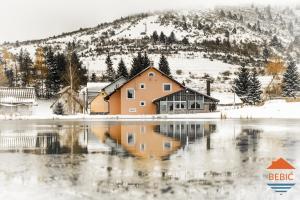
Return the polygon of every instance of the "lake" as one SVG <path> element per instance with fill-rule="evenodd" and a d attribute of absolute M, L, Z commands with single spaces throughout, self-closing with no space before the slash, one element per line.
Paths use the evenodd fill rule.
<path fill-rule="evenodd" d="M 261 120 L 231 120 L 153 121 L 108 122 L 94 121 L 53 121 L 49 120 L 25 121 L 0 121 L 0 199 L 68 199 L 72 200 L 83 199 L 249 199 L 299 199 L 300 191 L 298 184 L 300 179 L 300 158 L 300 137 L 299 130 L 300 120 L 259 119 Z M 282 194 L 276 193 L 267 186 L 267 168 L 272 162 L 281 156 L 295 167 L 295 186 L 286 193 Z"/>

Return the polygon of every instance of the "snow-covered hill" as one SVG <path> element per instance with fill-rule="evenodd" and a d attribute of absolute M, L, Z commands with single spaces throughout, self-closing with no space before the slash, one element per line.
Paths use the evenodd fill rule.
<path fill-rule="evenodd" d="M 105 68 L 104 59 L 109 51 L 116 67 L 122 57 L 129 68 L 132 57 L 139 51 L 148 51 L 150 57 L 156 66 L 161 52 L 168 54 L 168 59 L 173 73 L 177 79 L 184 80 L 197 87 L 199 78 L 207 74 L 218 80 L 220 84 L 228 85 L 233 72 L 241 63 L 245 63 L 249 66 L 256 67 L 263 67 L 264 63 L 263 52 L 266 48 L 271 56 L 277 55 L 285 58 L 289 55 L 300 61 L 300 11 L 290 8 L 253 7 L 222 7 L 211 10 L 183 11 L 176 11 L 140 14 L 119 19 L 109 23 L 104 23 L 92 28 L 80 29 L 76 31 L 40 40 L 3 44 L 2 47 L 6 47 L 13 53 L 17 54 L 21 48 L 28 50 L 33 58 L 37 46 L 51 46 L 58 51 L 63 51 L 69 42 L 74 42 L 83 63 L 89 69 L 89 73 L 95 72 L 100 75 Z M 176 38 L 174 43 L 154 42 L 152 35 L 155 30 L 159 36 L 162 32 L 167 37 L 173 32 Z M 220 76 L 227 71 L 232 71 L 228 79 Z M 188 44 L 181 42 L 184 38 L 188 40 Z M 175 72 L 181 69 L 182 73 Z"/>

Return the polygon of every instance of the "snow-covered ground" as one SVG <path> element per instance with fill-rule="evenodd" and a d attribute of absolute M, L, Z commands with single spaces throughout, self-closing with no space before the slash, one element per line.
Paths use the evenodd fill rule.
<path fill-rule="evenodd" d="M 178 119 L 182 120 L 201 119 L 224 119 L 228 118 L 237 119 L 241 118 L 245 119 L 252 118 L 250 119 L 261 118 L 273 118 L 300 119 L 300 102 L 287 102 L 283 100 L 272 100 L 267 102 L 261 106 L 246 106 L 239 108 L 223 109 L 219 108 L 222 111 L 209 113 L 187 114 L 168 114 L 150 115 L 91 115 L 85 114 L 62 116 L 58 115 L 54 115 L 48 107 L 51 104 L 48 102 L 43 102 L 43 104 L 39 106 L 34 108 L 33 115 L 29 116 L 10 116 L 0 115 L 0 120 L 26 120 L 45 119 L 49 119 L 53 120 L 57 119 L 72 120 L 101 120 L 105 121 L 132 120 L 142 119 L 147 121 L 158 120 Z"/>
<path fill-rule="evenodd" d="M 287 102 L 283 100 L 271 100 L 273 101 L 268 101 L 262 106 L 246 106 L 242 108 L 230 110 L 226 110 L 222 111 L 222 117 L 227 118 L 280 118 L 295 119 L 299 119 L 300 117 L 300 102 Z"/>

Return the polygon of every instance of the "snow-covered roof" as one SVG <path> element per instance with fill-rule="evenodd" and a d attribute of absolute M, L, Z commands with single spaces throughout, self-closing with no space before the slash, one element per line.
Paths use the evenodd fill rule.
<path fill-rule="evenodd" d="M 88 82 L 87 85 L 86 89 L 87 87 L 88 91 L 93 92 L 100 92 L 102 89 L 111 84 L 110 82 Z"/>
<path fill-rule="evenodd" d="M 220 100 L 219 105 L 226 105 L 241 104 L 243 103 L 239 97 L 234 93 L 230 92 L 212 92 L 211 95 L 213 97 L 219 100 Z"/>
<path fill-rule="evenodd" d="M 102 89 L 103 91 L 103 89 L 111 84 L 110 82 L 88 82 L 86 87 L 82 88 L 79 93 L 82 99 L 83 99 L 85 94 L 88 94 L 88 102 L 89 102 L 97 96 Z"/>
<path fill-rule="evenodd" d="M 4 87 L 0 87 L 0 104 L 5 105 L 23 104 L 30 105 L 35 103 L 36 102 L 36 98 L 35 89 L 30 87 L 26 88 L 16 88 Z"/>

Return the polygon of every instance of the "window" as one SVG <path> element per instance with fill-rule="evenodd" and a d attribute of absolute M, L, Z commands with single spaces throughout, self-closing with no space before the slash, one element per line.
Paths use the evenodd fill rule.
<path fill-rule="evenodd" d="M 168 110 L 166 111 L 171 112 L 175 109 L 174 108 L 173 102 L 167 102 L 167 108 Z"/>
<path fill-rule="evenodd" d="M 145 151 L 146 145 L 144 144 L 140 144 L 140 151 L 143 151 L 141 152 Z"/>
<path fill-rule="evenodd" d="M 155 75 L 155 73 L 153 72 L 149 72 L 148 75 L 150 77 L 154 77 Z"/>
<path fill-rule="evenodd" d="M 135 135 L 132 133 L 127 133 L 127 144 L 130 145 L 134 145 L 135 143 Z"/>
<path fill-rule="evenodd" d="M 160 104 L 160 112 L 163 113 L 167 112 L 167 102 L 165 101 L 161 101 Z"/>
<path fill-rule="evenodd" d="M 175 109 L 179 110 L 182 109 L 186 109 L 186 102 L 184 101 L 179 101 L 175 102 Z"/>
<path fill-rule="evenodd" d="M 188 104 L 188 108 L 191 109 L 204 109 L 204 97 L 202 96 L 193 96 L 195 97 L 190 96 L 189 99 Z"/>
<path fill-rule="evenodd" d="M 129 112 L 134 113 L 132 112 L 136 112 L 136 108 L 129 108 Z"/>
<path fill-rule="evenodd" d="M 146 103 L 145 101 L 140 101 L 140 106 L 143 107 L 147 104 Z"/>
<path fill-rule="evenodd" d="M 133 89 L 127 89 L 127 99 L 135 99 L 135 90 Z"/>
<path fill-rule="evenodd" d="M 164 142 L 163 146 L 164 148 L 164 150 L 171 150 L 172 146 L 171 142 Z"/>
<path fill-rule="evenodd" d="M 140 89 L 145 89 L 145 84 L 144 83 L 140 83 Z"/>
<path fill-rule="evenodd" d="M 167 83 L 164 83 L 163 85 L 163 89 L 166 93 L 167 92 L 171 91 L 172 87 L 171 88 L 171 84 Z"/>

